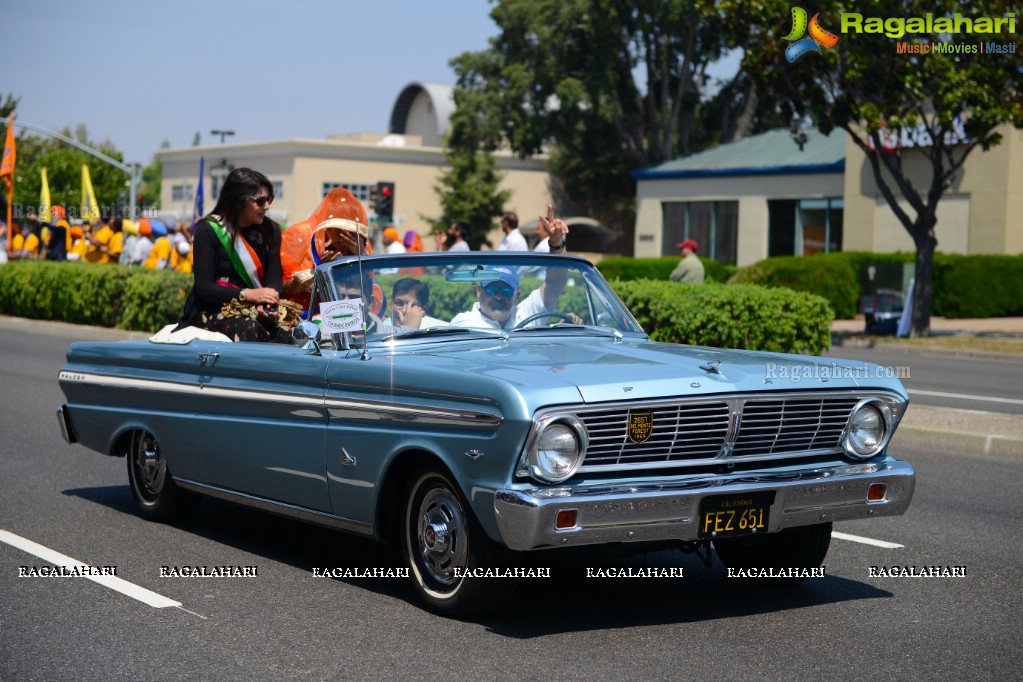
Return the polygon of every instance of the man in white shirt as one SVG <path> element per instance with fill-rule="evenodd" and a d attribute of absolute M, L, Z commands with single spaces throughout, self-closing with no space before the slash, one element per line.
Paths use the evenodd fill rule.
<path fill-rule="evenodd" d="M 500 225 L 505 235 L 497 249 L 499 251 L 530 251 L 525 238 L 521 233 L 518 227 L 518 219 L 516 213 L 507 213 L 501 218 Z"/>
<path fill-rule="evenodd" d="M 384 230 L 382 237 L 387 254 L 398 254 L 405 253 L 406 249 L 396 229 L 394 228 L 388 228 Z"/>
<path fill-rule="evenodd" d="M 463 221 L 455 221 L 449 227 L 446 233 L 439 232 L 434 234 L 437 251 L 464 252 L 472 250 L 467 241 L 469 234 L 469 226 Z"/>
<path fill-rule="evenodd" d="M 533 315 L 541 315 L 527 326 L 543 324 L 547 318 L 543 313 L 557 311 L 558 301 L 567 281 L 567 270 L 563 267 L 551 267 L 547 269 L 545 282 L 520 302 L 519 276 L 513 267 L 498 265 L 486 269 L 498 273 L 498 280 L 476 285 L 477 300 L 471 310 L 456 315 L 451 321 L 451 326 L 461 327 L 487 328 L 496 330 L 516 328 Z M 564 222 L 551 217 L 546 225 L 552 238 L 557 242 L 552 250 L 563 251 L 565 236 L 568 230 Z M 572 323 L 581 325 L 582 319 L 569 313 Z"/>

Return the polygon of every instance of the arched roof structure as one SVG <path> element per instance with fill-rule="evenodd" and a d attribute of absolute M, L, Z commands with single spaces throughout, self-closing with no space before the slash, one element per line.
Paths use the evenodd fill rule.
<path fill-rule="evenodd" d="M 421 136 L 423 146 L 432 147 L 441 147 L 443 138 L 450 125 L 450 120 L 455 108 L 452 85 L 413 82 L 403 88 L 392 108 L 388 133 Z"/>

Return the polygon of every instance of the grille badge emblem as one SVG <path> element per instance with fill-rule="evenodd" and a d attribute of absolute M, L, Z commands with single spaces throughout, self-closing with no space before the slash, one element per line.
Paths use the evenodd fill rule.
<path fill-rule="evenodd" d="M 636 412 L 629 411 L 628 424 L 628 436 L 631 442 L 636 443 L 643 443 L 651 437 L 653 425 L 653 415 L 652 411 Z"/>

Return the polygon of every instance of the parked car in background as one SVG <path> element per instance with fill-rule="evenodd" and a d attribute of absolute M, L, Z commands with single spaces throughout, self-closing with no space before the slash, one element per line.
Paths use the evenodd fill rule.
<path fill-rule="evenodd" d="M 481 576 L 481 569 L 513 566 L 520 554 L 587 545 L 672 546 L 688 551 L 714 550 L 726 566 L 805 570 L 823 564 L 834 522 L 903 514 L 914 495 L 915 470 L 888 454 L 888 445 L 908 403 L 900 381 L 868 364 L 810 357 L 653 343 L 602 276 L 582 258 L 547 254 L 466 252 L 344 258 L 316 268 L 309 320 L 295 328 L 295 345 L 181 339 L 72 343 L 58 381 L 67 399 L 57 412 L 67 442 L 126 459 L 129 486 L 142 516 L 160 522 L 183 517 L 203 494 L 399 545 L 415 591 L 428 608 L 455 617 L 469 617 L 507 601 L 515 581 Z"/>

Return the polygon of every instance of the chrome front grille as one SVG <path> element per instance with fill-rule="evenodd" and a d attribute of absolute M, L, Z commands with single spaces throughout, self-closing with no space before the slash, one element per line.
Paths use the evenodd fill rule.
<path fill-rule="evenodd" d="M 859 400 L 855 398 L 780 398 L 769 400 L 758 399 L 746 401 L 743 408 L 741 425 L 734 447 L 733 456 L 738 457 L 787 453 L 800 453 L 840 447 L 840 439 L 852 410 Z"/>
<path fill-rule="evenodd" d="M 841 451 L 841 438 L 853 408 L 859 401 L 859 396 L 851 395 L 797 395 L 744 396 L 648 405 L 617 405 L 611 408 L 573 412 L 586 425 L 589 441 L 581 471 L 594 471 L 637 468 L 674 468 L 719 463 L 729 460 L 777 459 Z M 649 413 L 652 424 L 647 438 L 640 443 L 634 432 L 630 438 L 630 414 L 643 419 L 643 413 Z"/>

